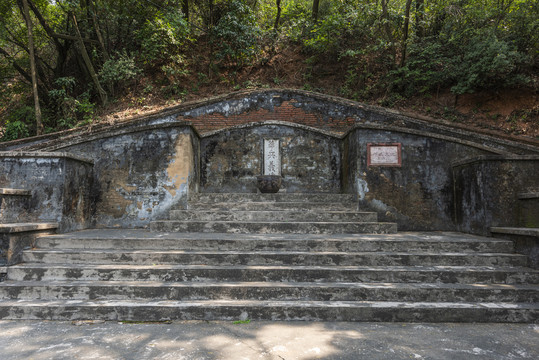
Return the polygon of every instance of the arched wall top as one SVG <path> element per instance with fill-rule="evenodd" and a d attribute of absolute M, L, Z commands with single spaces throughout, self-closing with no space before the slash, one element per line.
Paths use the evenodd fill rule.
<path fill-rule="evenodd" d="M 224 132 L 231 131 L 246 129 L 271 125 L 283 126 L 312 132 L 316 133 L 333 138 L 337 139 L 341 139 L 344 137 L 343 135 L 320 129 L 310 126 L 288 122 L 282 121 L 277 121 L 267 120 L 269 121 L 253 122 L 249 123 L 240 125 L 233 126 L 204 133 L 199 136 L 202 138 L 206 138 L 218 135 Z"/>
<path fill-rule="evenodd" d="M 496 136 L 460 125 L 429 118 L 414 118 L 393 110 L 367 105 L 341 98 L 301 90 L 279 89 L 262 89 L 236 92 L 202 100 L 184 103 L 164 110 L 136 117 L 113 124 L 96 124 L 78 129 L 0 144 L 0 150 L 15 150 L 19 151 L 51 149 L 56 150 L 59 143 L 91 141 L 98 133 L 105 137 L 109 131 L 113 136 L 150 126 L 157 128 L 181 125 L 189 126 L 202 137 L 207 137 L 219 130 L 273 124 L 302 127 L 307 130 L 314 131 L 333 137 L 344 137 L 352 131 L 363 128 L 411 133 L 461 143 L 491 151 L 496 154 L 539 154 L 539 140 Z"/>

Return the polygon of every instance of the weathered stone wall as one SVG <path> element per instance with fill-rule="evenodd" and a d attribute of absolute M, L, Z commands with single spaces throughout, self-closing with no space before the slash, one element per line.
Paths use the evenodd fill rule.
<path fill-rule="evenodd" d="M 84 159 L 61 153 L 29 153 L 1 152 L 0 157 L 0 187 L 31 190 L 31 196 L 3 204 L 0 222 L 59 222 L 59 231 L 71 231 L 85 228 L 89 226 L 91 208 L 90 191 L 93 182 L 92 163 Z"/>
<path fill-rule="evenodd" d="M 521 219 L 520 208 L 523 204 L 519 198 L 519 193 L 530 191 L 537 191 L 539 187 L 539 156 L 484 156 L 453 163 L 453 173 L 455 185 L 455 218 L 458 230 L 488 236 L 490 227 L 518 227 Z"/>
<path fill-rule="evenodd" d="M 255 177 L 262 173 L 263 138 L 280 138 L 284 190 L 292 192 L 346 192 L 358 194 L 363 208 L 377 210 L 381 220 L 398 222 L 400 230 L 453 230 L 474 231 L 475 225 L 454 222 L 460 211 L 471 213 L 478 204 L 455 201 L 452 161 L 483 155 L 539 154 L 539 143 L 532 139 L 517 142 L 509 139 L 490 136 L 443 123 L 407 117 L 394 111 L 372 107 L 343 99 L 303 91 L 270 89 L 259 91 L 245 91 L 177 106 L 160 113 L 115 125 L 96 124 L 90 129 L 77 129 L 61 134 L 55 134 L 0 145 L 4 149 L 52 151 L 67 151 L 95 160 L 93 193 L 94 223 L 98 226 L 146 226 L 150 220 L 164 217 L 172 207 L 185 207 L 188 192 L 226 192 L 231 191 L 256 192 Z M 368 167 L 366 156 L 368 143 L 398 143 L 402 145 L 402 167 Z M 476 216 L 464 222 L 483 222 Z M 463 183 L 463 191 L 482 191 L 481 188 L 465 190 L 467 185 Z M 505 216 L 501 213 L 492 216 Z"/>
<path fill-rule="evenodd" d="M 198 138 L 188 125 L 169 123 L 165 124 L 120 129 L 114 132 L 106 133 L 83 143 L 79 139 L 72 144 L 65 144 L 62 150 L 94 159 L 94 185 L 92 192 L 94 207 L 94 225 L 98 227 L 144 227 L 152 220 L 164 217 L 172 207 L 186 207 L 188 190 L 196 191 L 198 180 Z"/>
<path fill-rule="evenodd" d="M 292 124 L 276 123 L 269 124 L 238 127 L 210 134 L 201 139 L 201 175 L 200 188 L 202 192 L 257 192 L 256 176 L 263 174 L 263 145 L 264 139 L 280 139 L 282 190 L 289 192 L 326 192 L 337 193 L 341 191 L 341 139 L 316 130 Z"/>
<path fill-rule="evenodd" d="M 344 160 L 345 166 L 343 179 L 344 191 L 358 194 L 361 209 L 378 211 L 380 221 L 398 222 L 399 230 L 454 230 L 453 218 L 453 182 L 450 161 L 485 153 L 484 150 L 440 139 L 395 131 L 379 131 L 358 128 L 352 131 L 344 141 Z M 368 166 L 367 157 L 367 143 L 401 143 L 402 164 L 398 167 Z"/>

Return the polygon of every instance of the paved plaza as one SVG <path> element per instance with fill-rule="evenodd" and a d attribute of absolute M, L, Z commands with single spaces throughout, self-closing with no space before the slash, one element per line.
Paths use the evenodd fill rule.
<path fill-rule="evenodd" d="M 307 359 L 369 359 L 449 359 L 453 360 L 488 359 L 539 359 L 539 324 L 467 324 L 445 323 L 441 324 L 409 323 L 299 322 L 276 322 L 254 321 L 249 323 L 190 321 L 166 323 L 70 322 L 36 321 L 0 321 L 0 360 L 120 359 L 124 360 L 161 359 L 235 359 L 274 359 L 278 360 Z"/>

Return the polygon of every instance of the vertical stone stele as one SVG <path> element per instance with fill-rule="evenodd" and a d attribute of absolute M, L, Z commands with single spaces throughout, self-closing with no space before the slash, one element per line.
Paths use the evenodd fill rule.
<path fill-rule="evenodd" d="M 281 164 L 279 144 L 279 139 L 264 139 L 264 175 L 281 175 Z"/>

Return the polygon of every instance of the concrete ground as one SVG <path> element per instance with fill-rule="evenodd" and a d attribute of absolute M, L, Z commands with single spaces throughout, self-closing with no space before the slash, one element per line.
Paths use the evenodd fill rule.
<path fill-rule="evenodd" d="M 256 321 L 248 323 L 190 321 L 167 323 L 65 322 L 29 321 L 0 321 L 0 360 L 83 359 L 164 359 L 232 359 L 236 360 L 249 359 L 354 359 L 467 359 L 539 359 L 539 325 L 521 324 L 453 324 L 306 322 L 278 322 Z"/>

